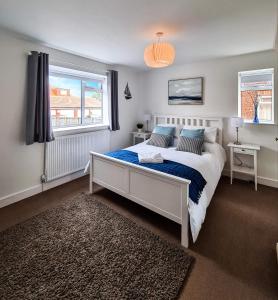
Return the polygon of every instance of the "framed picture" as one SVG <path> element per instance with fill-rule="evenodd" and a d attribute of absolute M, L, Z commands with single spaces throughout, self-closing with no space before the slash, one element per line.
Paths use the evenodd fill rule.
<path fill-rule="evenodd" d="M 187 105 L 189 104 L 194 105 L 198 105 L 203 104 L 203 77 L 199 77 L 197 78 L 179 79 L 173 80 L 169 80 L 168 83 L 168 104 L 171 105 Z"/>

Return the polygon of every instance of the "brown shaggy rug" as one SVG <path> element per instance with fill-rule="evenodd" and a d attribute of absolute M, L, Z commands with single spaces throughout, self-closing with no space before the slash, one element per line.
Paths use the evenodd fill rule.
<path fill-rule="evenodd" d="M 128 299 L 176 299 L 190 268 L 193 258 L 186 253 L 183 248 L 171 244 L 137 225 L 96 200 L 91 196 L 81 194 L 65 204 L 49 210 L 22 223 L 12 227 L 0 233 L 0 299 Z"/>

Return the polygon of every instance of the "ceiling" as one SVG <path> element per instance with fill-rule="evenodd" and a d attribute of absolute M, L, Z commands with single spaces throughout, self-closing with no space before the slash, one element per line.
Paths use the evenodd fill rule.
<path fill-rule="evenodd" d="M 128 65 L 142 69 L 146 68 L 143 59 L 144 47 L 153 40 L 157 31 L 165 31 L 165 39 L 173 43 L 176 49 L 176 64 L 180 64 L 207 59 L 241 54 L 266 50 L 274 48 L 277 31 L 277 15 L 278 7 L 277 0 L 151 0 L 58 0 L 26 0 L 22 1 L 14 0 L 0 0 L 0 25 L 13 31 L 18 32 L 34 40 L 55 48 L 108 63 Z"/>

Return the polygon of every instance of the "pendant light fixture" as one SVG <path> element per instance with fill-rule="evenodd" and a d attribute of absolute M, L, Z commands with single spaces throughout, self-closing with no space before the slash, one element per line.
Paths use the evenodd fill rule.
<path fill-rule="evenodd" d="M 145 48 L 144 55 L 144 60 L 147 66 L 151 67 L 152 68 L 161 68 L 166 67 L 172 64 L 175 58 L 175 50 L 173 46 L 169 43 L 163 42 L 161 40 L 163 36 L 163 32 L 157 32 L 156 35 L 158 40 L 154 43 L 149 45 Z"/>

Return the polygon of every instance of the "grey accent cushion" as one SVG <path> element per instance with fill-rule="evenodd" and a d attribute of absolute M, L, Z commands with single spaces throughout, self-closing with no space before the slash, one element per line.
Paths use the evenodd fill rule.
<path fill-rule="evenodd" d="M 152 133 L 166 135 L 171 136 L 171 141 L 169 145 L 170 146 L 172 146 L 174 141 L 174 137 L 176 130 L 176 126 L 174 125 L 170 125 L 168 126 L 164 124 L 162 125 L 156 125 L 152 132 Z"/>
<path fill-rule="evenodd" d="M 151 145 L 153 146 L 165 148 L 169 147 L 170 144 L 172 140 L 172 136 L 168 135 L 167 135 L 152 133 L 152 134 L 148 142 L 147 141 L 147 145 Z"/>
<path fill-rule="evenodd" d="M 189 152 L 194 153 L 200 155 L 202 154 L 202 149 L 204 141 L 204 139 L 202 138 L 191 138 L 183 136 L 180 136 L 176 150 L 179 151 Z"/>

